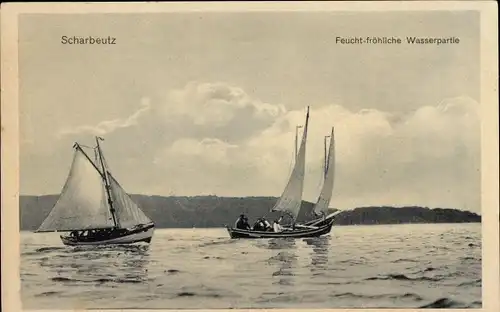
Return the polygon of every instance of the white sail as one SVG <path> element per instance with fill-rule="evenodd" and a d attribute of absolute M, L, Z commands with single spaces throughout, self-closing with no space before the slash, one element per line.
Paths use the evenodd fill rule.
<path fill-rule="evenodd" d="M 106 180 L 109 186 L 109 196 L 111 197 L 112 207 L 114 210 L 114 214 L 118 228 L 129 228 L 141 224 L 145 224 L 152 223 L 152 220 L 147 217 L 144 213 L 121 186 L 118 182 L 112 175 L 105 157 L 99 144 L 99 140 L 105 140 L 97 136 L 96 141 L 97 144 L 96 149 L 96 159 L 99 164 L 98 167 L 101 170 L 105 169 L 102 173 Z"/>
<path fill-rule="evenodd" d="M 152 222 L 144 213 L 119 184 L 113 176 L 108 172 L 108 175 L 113 208 L 115 209 L 115 214 L 117 221 L 118 227 L 123 228 L 129 228 L 135 226 L 139 224 L 146 224 Z"/>
<path fill-rule="evenodd" d="M 102 177 L 91 161 L 83 151 L 77 146 L 70 171 L 68 177 L 58 200 L 49 214 L 37 231 L 37 232 L 66 231 L 91 229 L 102 228 L 112 228 L 114 224 L 108 203 Z"/>
<path fill-rule="evenodd" d="M 280 211 L 288 213 L 294 220 L 296 219 L 300 209 L 302 201 L 303 190 L 305 170 L 305 159 L 309 112 L 309 107 L 307 112 L 305 125 L 300 147 L 296 156 L 296 161 L 288 182 L 281 196 L 271 211 Z"/>
<path fill-rule="evenodd" d="M 316 204 L 313 209 L 314 212 L 319 213 L 323 212 L 328 215 L 328 210 L 331 198 L 333 193 L 334 179 L 335 153 L 335 148 L 334 129 L 332 128 L 330 143 L 328 151 L 328 155 L 325 155 L 324 179 L 322 188 Z"/>

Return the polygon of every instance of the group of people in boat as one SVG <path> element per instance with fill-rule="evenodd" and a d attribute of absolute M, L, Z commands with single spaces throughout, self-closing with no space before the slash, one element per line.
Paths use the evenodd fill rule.
<path fill-rule="evenodd" d="M 70 232 L 70 237 L 76 239 L 88 239 L 107 238 L 113 236 L 113 234 L 118 234 L 116 233 L 120 230 L 116 229 L 111 228 L 107 229 L 95 229 L 78 231 L 74 231 Z"/>
<path fill-rule="evenodd" d="M 263 217 L 258 218 L 252 228 L 248 222 L 248 218 L 242 213 L 237 220 L 235 224 L 235 228 L 239 229 L 248 230 L 258 231 L 273 232 L 282 232 L 283 228 L 280 223 L 283 218 L 275 219 L 272 225 Z"/>

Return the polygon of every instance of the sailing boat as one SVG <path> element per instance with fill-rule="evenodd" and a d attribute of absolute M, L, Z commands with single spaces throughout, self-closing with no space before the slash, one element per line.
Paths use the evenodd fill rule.
<path fill-rule="evenodd" d="M 334 177 L 335 155 L 335 146 L 334 127 L 332 127 L 330 136 L 324 136 L 324 148 L 323 179 L 323 183 L 321 191 L 317 201 L 313 208 L 312 213 L 316 218 L 303 224 L 306 226 L 321 226 L 327 224 L 333 217 L 342 211 L 335 211 L 334 213 L 328 214 L 329 206 L 333 193 Z M 327 139 L 330 138 L 330 143 L 327 151 Z"/>
<path fill-rule="evenodd" d="M 154 232 L 154 224 L 132 200 L 108 169 L 99 142 L 102 138 L 96 136 L 96 147 L 94 148 L 96 161 L 92 161 L 80 144 L 75 143 L 72 166 L 64 186 L 56 203 L 49 214 L 35 233 L 48 232 L 70 232 L 70 235 L 60 235 L 63 244 L 72 246 L 87 245 L 129 244 L 141 242 L 150 243 Z"/>
<path fill-rule="evenodd" d="M 291 227 L 284 227 L 284 231 L 280 232 L 259 231 L 242 229 L 227 227 L 227 229 L 231 238 L 265 238 L 288 237 L 300 238 L 303 237 L 314 237 L 329 233 L 333 224 L 333 220 L 322 226 L 306 226 L 302 225 L 300 229 L 295 228 L 295 221 L 301 208 L 304 182 L 305 168 L 305 158 L 309 116 L 309 106 L 307 109 L 306 119 L 300 147 L 296 153 L 295 164 L 284 191 L 271 210 L 271 212 L 280 212 L 284 215 L 288 216 L 292 225 Z"/>

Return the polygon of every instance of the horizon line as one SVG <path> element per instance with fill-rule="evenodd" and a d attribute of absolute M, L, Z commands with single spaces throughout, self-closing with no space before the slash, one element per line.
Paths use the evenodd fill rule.
<path fill-rule="evenodd" d="M 359 208 L 379 207 L 400 208 L 424 208 L 432 210 L 437 209 L 451 209 L 455 210 L 464 211 L 481 215 L 481 213 L 469 210 L 465 208 L 442 207 L 437 206 L 433 207 L 430 207 L 426 205 L 411 204 L 401 205 L 396 205 L 385 204 L 381 205 L 367 205 L 357 206 L 353 208 L 343 209 L 333 207 L 328 209 L 334 209 L 342 211 L 346 211 L 353 210 Z M 126 193 L 130 196 L 137 195 L 135 196 L 164 197 L 166 198 L 171 197 L 192 197 L 190 198 L 199 197 L 207 197 L 230 198 L 279 198 L 279 196 L 266 196 L 262 195 L 240 196 L 231 196 L 207 195 L 208 194 L 200 195 L 162 195 L 146 194 L 130 193 Z M 19 197 L 24 196 L 38 197 L 47 196 L 59 196 L 61 193 L 54 193 L 52 194 L 43 194 L 39 195 L 25 194 L 19 194 Z M 303 199 L 302 202 L 307 202 L 313 204 L 313 202 Z"/>

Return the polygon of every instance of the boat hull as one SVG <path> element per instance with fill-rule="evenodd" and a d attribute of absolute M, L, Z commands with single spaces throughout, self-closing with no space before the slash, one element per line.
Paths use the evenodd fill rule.
<path fill-rule="evenodd" d="M 121 245 L 125 244 L 146 243 L 150 243 L 152 239 L 154 232 L 154 225 L 147 225 L 142 228 L 138 229 L 134 229 L 118 234 L 108 237 L 103 237 L 91 239 L 80 239 L 72 237 L 66 236 L 61 236 L 61 239 L 64 245 L 70 246 L 103 245 Z"/>
<path fill-rule="evenodd" d="M 313 229 L 298 229 L 289 231 L 277 232 L 270 232 L 247 230 L 239 229 L 227 227 L 227 231 L 232 239 L 255 239 L 278 238 L 303 238 L 318 237 L 324 235 L 329 234 L 333 225 L 333 221 L 331 218 L 326 224 L 320 227 Z"/>

